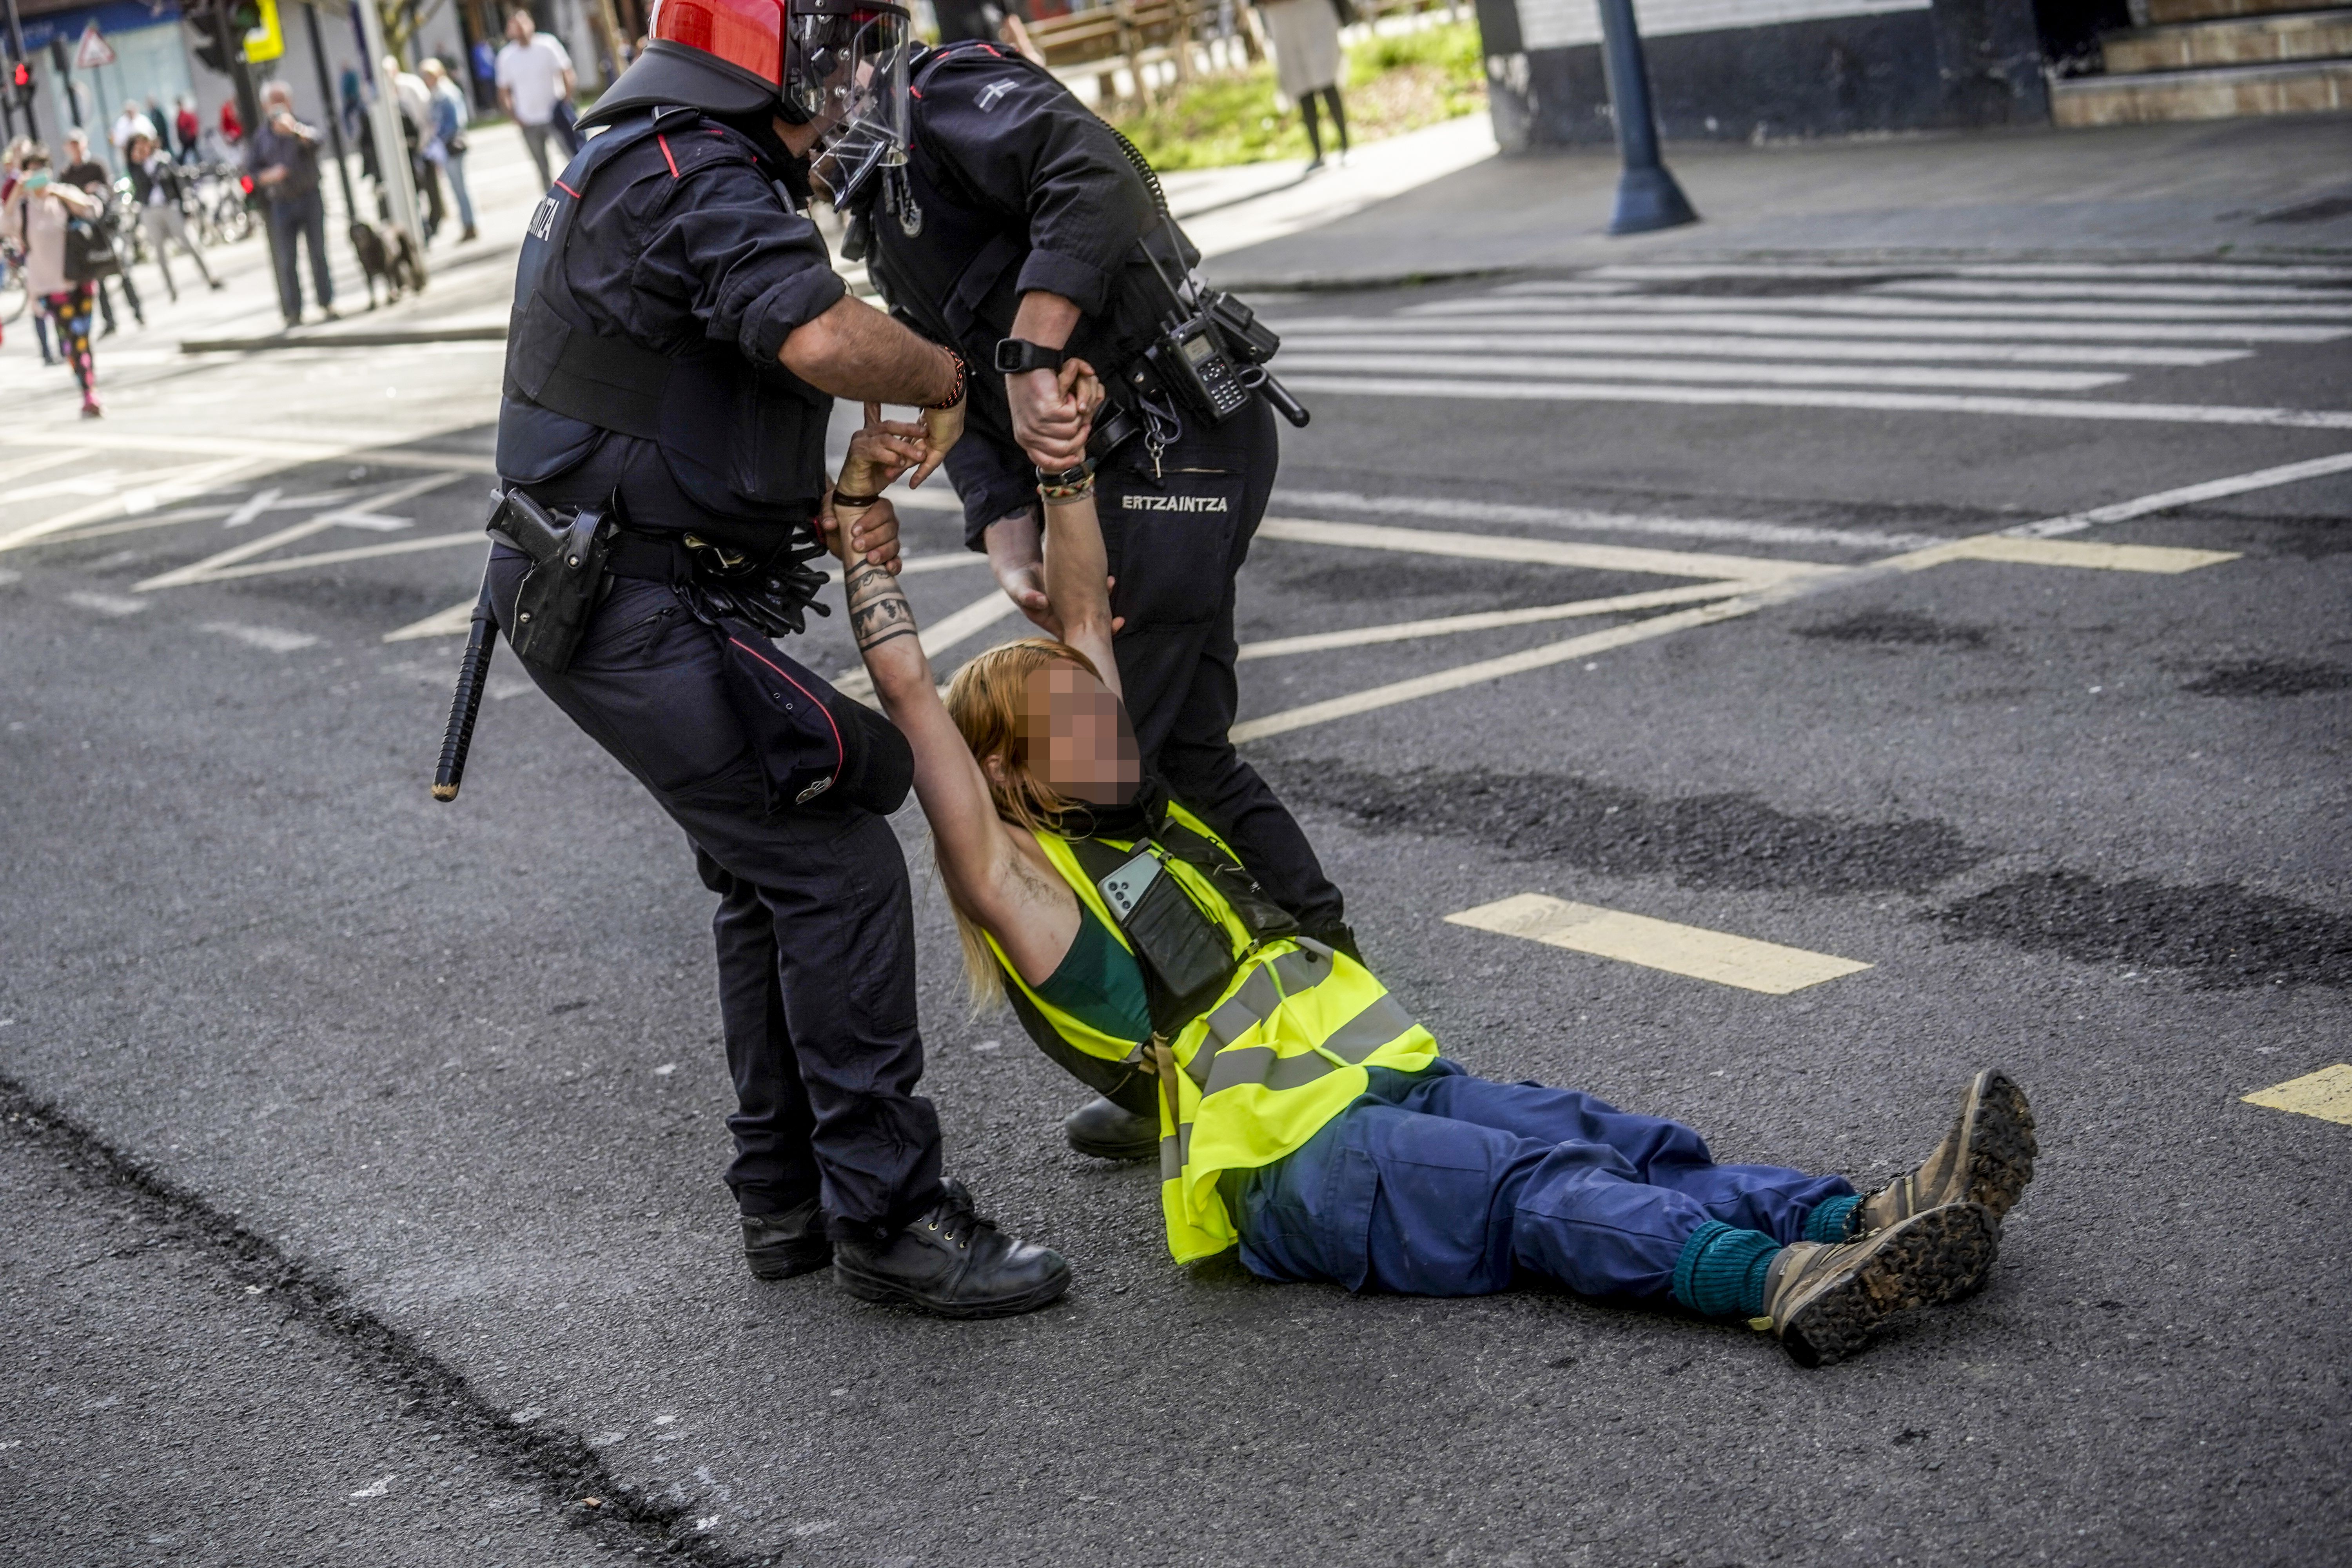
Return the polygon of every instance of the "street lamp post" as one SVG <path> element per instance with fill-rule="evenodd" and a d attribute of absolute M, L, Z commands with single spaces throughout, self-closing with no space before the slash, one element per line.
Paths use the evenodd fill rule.
<path fill-rule="evenodd" d="M 1597 0 L 1603 30 L 1604 63 L 1623 167 L 1609 232 L 1617 235 L 1642 233 L 1699 221 L 1696 214 L 1662 160 L 1642 44 L 1631 0 Z"/>

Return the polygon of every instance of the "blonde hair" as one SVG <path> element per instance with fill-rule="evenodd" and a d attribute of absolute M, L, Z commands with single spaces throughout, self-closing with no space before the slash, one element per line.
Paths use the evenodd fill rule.
<path fill-rule="evenodd" d="M 1085 804 L 1049 785 L 1030 765 L 1030 737 L 1024 731 L 1029 678 L 1057 665 L 1074 666 L 1100 679 L 1100 671 L 1085 653 L 1056 640 L 1038 637 L 992 647 L 967 661 L 950 680 L 943 699 L 948 711 L 982 770 L 999 816 L 1042 837 L 1057 833 L 1058 821 Z M 982 930 L 950 895 L 949 900 L 961 944 L 968 993 L 975 1016 L 1004 1000 L 1003 972 Z M 987 764 L 992 757 L 1000 766 L 992 771 Z"/>

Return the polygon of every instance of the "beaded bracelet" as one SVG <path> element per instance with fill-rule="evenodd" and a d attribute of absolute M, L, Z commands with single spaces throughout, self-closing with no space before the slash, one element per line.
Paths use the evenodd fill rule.
<path fill-rule="evenodd" d="M 1094 488 L 1096 475 L 1089 461 L 1083 460 L 1066 469 L 1050 473 L 1039 470 L 1038 493 L 1046 504 L 1068 503 L 1090 495 Z"/>
<path fill-rule="evenodd" d="M 967 368 L 963 358 L 953 348 L 943 348 L 953 366 L 954 377 L 950 395 L 942 401 L 926 406 L 931 409 L 944 409 L 950 408 L 963 402 L 966 394 Z"/>

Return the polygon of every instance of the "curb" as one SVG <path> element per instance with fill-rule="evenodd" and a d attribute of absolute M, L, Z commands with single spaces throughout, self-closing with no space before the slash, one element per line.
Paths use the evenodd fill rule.
<path fill-rule="evenodd" d="M 1533 269 L 1527 266 L 1515 264 L 1449 268 L 1431 268 L 1391 273 L 1355 275 L 1273 275 L 1229 279 L 1214 272 L 1213 258 L 1202 268 L 1213 287 L 1234 292 L 1278 292 L 1308 293 L 1365 291 L 1410 288 L 1518 275 Z"/>
<path fill-rule="evenodd" d="M 323 332 L 306 335 L 280 332 L 262 336 L 184 340 L 179 346 L 184 354 L 222 352 L 256 352 L 315 347 L 378 347 L 458 342 L 504 342 L 509 332 L 505 323 L 482 326 Z"/>

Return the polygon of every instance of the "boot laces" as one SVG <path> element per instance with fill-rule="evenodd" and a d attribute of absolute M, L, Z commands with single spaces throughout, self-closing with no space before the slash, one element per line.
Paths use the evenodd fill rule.
<path fill-rule="evenodd" d="M 954 1243 L 960 1249 L 966 1248 L 982 1234 L 997 1229 L 995 1223 L 977 1214 L 973 1198 L 959 1181 L 947 1183 L 947 1193 L 925 1221 L 926 1228 Z"/>

